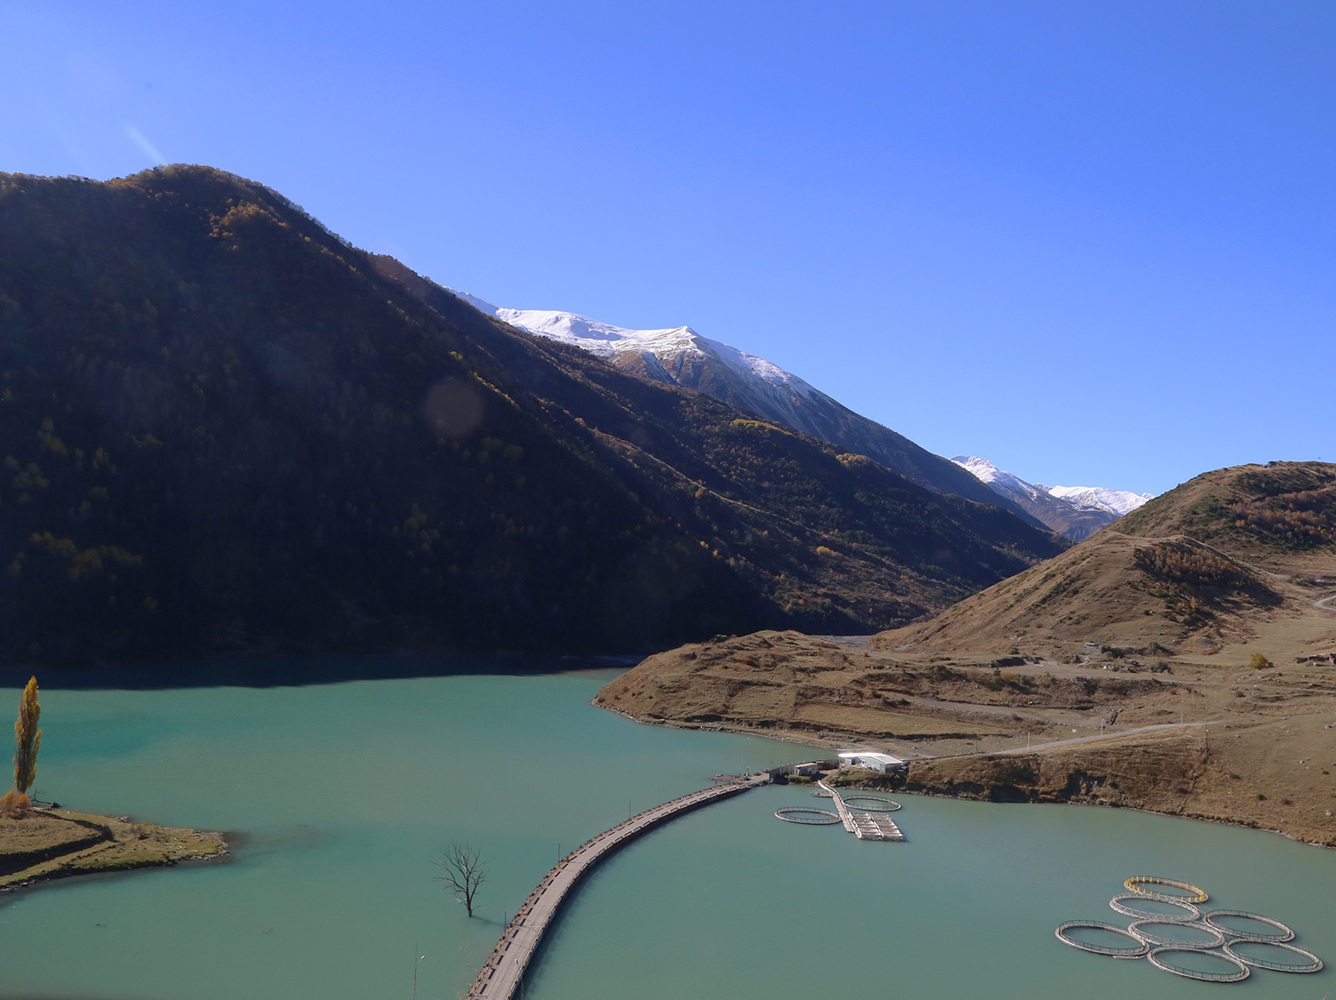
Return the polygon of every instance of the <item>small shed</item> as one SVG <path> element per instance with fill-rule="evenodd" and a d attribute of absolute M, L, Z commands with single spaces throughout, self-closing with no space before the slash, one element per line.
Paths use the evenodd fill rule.
<path fill-rule="evenodd" d="M 905 761 L 884 753 L 868 750 L 843 750 L 838 753 L 841 767 L 859 767 L 884 772 L 902 771 L 908 769 Z"/>

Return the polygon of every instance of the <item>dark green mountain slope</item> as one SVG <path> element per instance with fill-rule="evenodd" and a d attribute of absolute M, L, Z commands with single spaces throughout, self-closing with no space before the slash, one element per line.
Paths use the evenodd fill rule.
<path fill-rule="evenodd" d="M 522 337 L 405 270 L 351 248 L 274 192 L 215 170 L 168 167 L 110 183 L 0 175 L 0 585 L 0 660 L 77 661 L 260 646 L 327 648 L 412 644 L 577 650 L 645 646 L 764 626 L 864 632 L 910 620 L 1056 552 L 1062 544 L 995 508 L 934 496 L 875 464 L 749 418 L 699 394 L 643 383 L 575 350 Z"/>

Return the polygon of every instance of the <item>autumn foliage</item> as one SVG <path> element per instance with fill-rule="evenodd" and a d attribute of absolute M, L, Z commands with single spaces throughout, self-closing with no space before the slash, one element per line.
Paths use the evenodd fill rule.
<path fill-rule="evenodd" d="M 1299 551 L 1325 547 L 1336 543 L 1336 476 L 1329 465 L 1314 463 L 1300 464 L 1276 463 L 1240 476 L 1237 485 L 1245 494 L 1226 505 L 1233 516 L 1233 526 L 1282 550 Z"/>
<path fill-rule="evenodd" d="M 20 700 L 18 718 L 15 724 L 16 750 L 14 761 L 15 790 L 22 795 L 32 785 L 35 778 L 37 757 L 40 744 L 41 732 L 38 728 L 40 709 L 38 701 L 38 686 L 35 676 L 29 681 Z"/>
<path fill-rule="evenodd" d="M 1332 496 L 1330 491 L 1313 490 L 1298 492 L 1233 505 L 1236 516 L 1235 525 L 1288 543 L 1290 547 L 1298 549 L 1318 547 L 1336 541 L 1336 528 L 1332 524 L 1330 511 Z"/>
<path fill-rule="evenodd" d="M 1154 578 L 1186 585 L 1227 588 L 1246 586 L 1256 581 L 1253 575 L 1244 567 L 1218 552 L 1205 546 L 1187 541 L 1174 541 L 1156 543 L 1135 549 L 1134 560 L 1137 567 Z"/>
<path fill-rule="evenodd" d="M 24 792 L 12 790 L 0 798 L 0 816 L 15 818 L 25 816 L 31 807 L 31 798 Z"/>

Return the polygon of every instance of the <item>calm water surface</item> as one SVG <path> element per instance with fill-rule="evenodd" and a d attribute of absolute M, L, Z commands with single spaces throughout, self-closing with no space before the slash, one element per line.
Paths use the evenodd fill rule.
<path fill-rule="evenodd" d="M 709 783 L 710 775 L 798 758 L 801 748 L 762 739 L 641 727 L 588 705 L 613 670 L 587 670 L 544 676 L 473 675 L 270 688 L 80 691 L 43 687 L 43 740 L 36 792 L 72 807 L 245 834 L 232 863 L 79 880 L 0 898 L 0 932 L 5 964 L 0 997 L 129 1000 L 411 997 L 417 956 L 419 997 L 453 998 L 465 989 L 515 907 L 562 852 L 640 809 Z M 581 889 L 542 956 L 526 993 L 534 1000 L 713 997 L 809 998 L 836 990 L 853 996 L 1071 998 L 1239 996 L 1315 1000 L 1336 986 L 1331 968 L 1307 977 L 1260 971 L 1237 987 L 1190 982 L 1135 963 L 1080 953 L 1058 944 L 1052 930 L 1063 919 L 1088 918 L 1127 923 L 1106 904 L 1128 874 L 1157 873 L 1194 881 L 1214 893 L 1211 905 L 1264 912 L 1296 927 L 1298 944 L 1336 963 L 1336 854 L 1260 833 L 1133 813 L 1072 807 L 996 806 L 907 797 L 898 816 L 909 844 L 861 843 L 837 827 L 803 828 L 773 819 L 778 806 L 814 804 L 803 788 L 757 790 L 675 821 L 612 858 Z M 432 879 L 439 849 L 453 838 L 474 841 L 491 861 L 473 921 Z M 0 704 L 17 704 L 19 689 L 5 689 Z"/>

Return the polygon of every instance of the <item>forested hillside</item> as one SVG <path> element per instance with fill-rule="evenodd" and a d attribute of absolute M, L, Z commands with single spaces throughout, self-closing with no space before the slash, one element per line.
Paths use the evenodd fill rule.
<path fill-rule="evenodd" d="M 870 461 L 771 426 L 693 392 L 646 384 L 574 349 L 532 342 L 399 267 L 350 247 L 273 191 L 216 170 L 168 167 L 109 183 L 0 174 L 0 583 L 0 660 L 78 662 L 247 648 L 369 648 L 395 645 L 578 650 L 626 649 L 766 626 L 861 632 L 906 622 L 1059 551 L 1062 544 L 995 508 L 932 495 Z"/>

